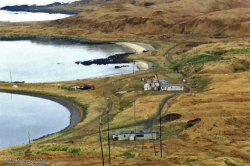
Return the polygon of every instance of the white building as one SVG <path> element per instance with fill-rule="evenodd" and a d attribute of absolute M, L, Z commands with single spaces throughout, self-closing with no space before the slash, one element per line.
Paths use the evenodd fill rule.
<path fill-rule="evenodd" d="M 145 130 L 141 130 L 139 131 L 127 131 L 113 132 L 113 140 L 129 140 L 133 141 L 136 140 L 151 139 L 156 140 L 157 138 L 157 131 L 155 130 L 148 130 L 150 131 Z"/>
<path fill-rule="evenodd" d="M 181 84 L 171 84 L 166 81 L 167 80 L 160 79 L 162 80 L 155 80 L 152 82 L 150 81 L 144 82 L 144 89 L 145 91 L 150 90 L 154 90 L 169 91 L 180 91 L 184 90 L 184 86 Z"/>
<path fill-rule="evenodd" d="M 145 82 L 144 85 L 144 89 L 145 91 L 150 90 L 159 90 L 160 86 L 160 84 L 159 83 L 154 81 L 154 82 L 147 81 L 149 82 Z"/>

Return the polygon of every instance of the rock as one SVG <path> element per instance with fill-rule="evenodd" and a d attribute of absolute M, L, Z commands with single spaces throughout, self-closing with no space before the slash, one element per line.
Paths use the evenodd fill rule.
<path fill-rule="evenodd" d="M 187 123 L 187 127 L 191 127 L 200 122 L 201 120 L 201 118 L 195 118 L 197 119 L 189 120 Z"/>
<path fill-rule="evenodd" d="M 144 3 L 144 7 L 148 7 L 156 4 L 154 3 Z"/>
<path fill-rule="evenodd" d="M 173 113 L 175 114 L 168 114 L 165 116 L 164 116 L 162 120 L 164 121 L 162 122 L 168 122 L 176 120 L 181 118 L 181 115 L 179 114 Z"/>
<path fill-rule="evenodd" d="M 124 53 L 112 55 L 107 58 L 99 59 L 92 60 L 80 62 L 81 64 L 86 66 L 94 64 L 99 65 L 115 64 L 128 63 L 131 61 L 125 60 L 126 56 L 134 54 L 134 52 L 129 52 L 131 53 Z M 115 68 L 127 67 L 129 66 L 124 65 L 122 66 L 116 66 Z M 76 64 L 80 61 L 78 61 L 74 63 L 76 63 Z"/>

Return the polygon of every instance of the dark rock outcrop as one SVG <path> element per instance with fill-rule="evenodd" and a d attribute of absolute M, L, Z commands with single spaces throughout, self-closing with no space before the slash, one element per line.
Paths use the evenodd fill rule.
<path fill-rule="evenodd" d="M 181 115 L 179 114 L 173 113 L 175 114 L 168 114 L 162 118 L 163 122 L 168 122 L 176 120 L 181 118 Z"/>
<path fill-rule="evenodd" d="M 64 6 L 68 5 L 68 3 L 64 3 L 56 2 L 48 5 L 42 6 L 31 5 L 33 6 L 24 5 L 6 6 L 1 8 L 1 10 L 13 11 L 17 12 L 19 11 L 32 12 L 36 12 L 51 13 L 49 14 L 55 13 L 68 14 L 72 14 L 72 15 L 80 13 L 81 11 L 62 10 L 52 9 L 49 8 L 51 7 Z"/>
<path fill-rule="evenodd" d="M 201 118 L 195 118 L 197 119 L 189 120 L 187 123 L 187 127 L 191 127 L 200 122 L 201 120 Z"/>
<path fill-rule="evenodd" d="M 74 62 L 77 64 L 81 64 L 87 66 L 94 64 L 99 65 L 115 64 L 127 63 L 132 62 L 127 60 L 126 61 L 126 57 L 129 55 L 135 54 L 133 53 L 135 52 L 132 52 L 128 53 L 124 53 L 112 55 L 107 58 L 98 59 L 86 61 L 80 62 L 81 61 Z"/>

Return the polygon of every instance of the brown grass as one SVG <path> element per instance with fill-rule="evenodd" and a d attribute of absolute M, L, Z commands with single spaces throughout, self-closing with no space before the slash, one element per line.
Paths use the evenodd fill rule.
<path fill-rule="evenodd" d="M 89 105 L 87 118 L 75 128 L 34 142 L 30 150 L 25 144 L 0 150 L 0 159 L 1 165 L 4 159 L 21 159 L 44 158 L 48 160 L 47 165 L 101 165 L 101 158 L 98 133 L 99 117 L 102 116 L 102 130 L 106 129 L 106 118 L 104 114 L 108 104 L 108 97 L 114 102 L 110 113 L 111 127 L 121 126 L 133 123 L 133 100 L 136 99 L 136 112 L 137 120 L 146 120 L 148 116 L 152 117 L 157 112 L 162 100 L 173 93 L 167 92 L 143 92 L 141 78 L 146 78 L 157 73 L 160 78 L 165 79 L 172 83 L 181 83 L 181 78 L 186 78 L 190 84 L 185 85 L 192 90 L 188 93 L 179 93 L 164 106 L 163 115 L 177 113 L 181 115 L 181 119 L 163 123 L 163 158 L 159 158 L 159 139 L 155 141 L 158 156 L 154 156 L 153 145 L 152 141 L 137 141 L 136 148 L 134 142 L 124 141 L 111 142 L 111 151 L 112 165 L 249 165 L 249 139 L 248 135 L 250 114 L 249 109 L 250 98 L 249 77 L 249 38 L 227 37 L 223 35 L 247 36 L 249 32 L 249 13 L 247 9 L 249 5 L 248 1 L 209 0 L 205 2 L 196 0 L 186 0 L 172 1 L 154 0 L 155 5 L 146 8 L 142 6 L 146 1 L 139 0 L 133 5 L 127 2 L 110 2 L 99 7 L 100 4 L 83 7 L 85 2 L 76 4 L 75 8 L 87 9 L 85 12 L 73 17 L 57 21 L 42 23 L 26 23 L 22 25 L 18 23 L 0 23 L 0 36 L 23 35 L 66 36 L 105 41 L 143 41 L 155 45 L 157 51 L 130 56 L 131 59 L 140 59 L 152 61 L 156 64 L 157 69 L 118 76 L 67 82 L 36 84 L 19 84 L 18 90 L 31 91 L 55 94 L 74 98 L 81 103 Z M 188 65 L 184 64 L 179 73 L 171 69 L 171 65 L 177 62 L 183 63 L 202 54 L 214 51 L 226 51 L 222 56 L 225 60 L 206 62 L 200 64 Z M 95 91 L 68 91 L 59 87 L 68 87 L 81 84 L 85 82 L 97 85 Z M 107 133 L 102 131 L 104 143 L 104 150 L 106 165 L 108 160 Z M 186 125 L 188 121 L 196 118 L 201 118 L 200 122 L 191 127 Z M 0 89 L 12 89 L 13 84 L 5 83 L 0 83 Z M 159 118 L 154 123 L 153 129 L 159 130 Z M 171 39 L 160 39 L 163 34 L 167 35 Z M 120 91 L 128 91 L 125 95 L 116 94 Z M 198 88 L 191 88 L 193 83 L 197 83 Z M 130 127 L 120 130 L 129 130 L 134 129 Z M 164 56 L 169 53 L 168 59 Z M 137 126 L 142 129 L 145 126 Z"/>

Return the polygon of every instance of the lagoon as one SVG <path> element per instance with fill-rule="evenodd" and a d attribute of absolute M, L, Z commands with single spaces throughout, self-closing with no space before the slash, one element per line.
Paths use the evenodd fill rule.
<path fill-rule="evenodd" d="M 24 143 L 28 143 L 28 131 L 30 134 L 31 140 L 39 138 L 45 135 L 54 133 L 59 131 L 69 126 L 70 122 L 70 114 L 69 110 L 65 107 L 57 103 L 50 100 L 34 97 L 14 94 L 4 93 L 0 92 L 0 97 L 0 148 L 12 146 L 17 145 Z"/>

